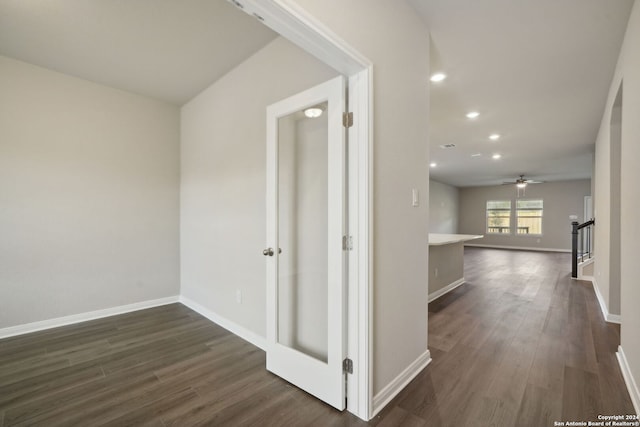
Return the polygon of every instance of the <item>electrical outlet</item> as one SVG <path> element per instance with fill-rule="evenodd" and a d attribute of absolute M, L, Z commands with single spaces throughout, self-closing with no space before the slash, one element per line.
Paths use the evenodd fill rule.
<path fill-rule="evenodd" d="M 238 304 L 242 304 L 242 291 L 239 289 L 237 289 L 236 294 L 236 300 Z"/>

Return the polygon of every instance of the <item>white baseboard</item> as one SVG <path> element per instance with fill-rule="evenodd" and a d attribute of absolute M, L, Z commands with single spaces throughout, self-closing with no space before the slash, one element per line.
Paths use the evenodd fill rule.
<path fill-rule="evenodd" d="M 622 322 L 621 315 L 619 315 L 609 314 L 611 313 L 607 314 L 606 319 L 607 322 L 612 323 L 621 324 Z"/>
<path fill-rule="evenodd" d="M 582 262 L 579 262 L 577 266 L 577 279 L 580 280 L 589 281 L 593 282 L 595 277 L 588 275 L 583 274 L 585 268 L 590 265 L 594 264 L 595 260 L 595 258 L 591 258 L 587 260 Z"/>
<path fill-rule="evenodd" d="M 606 322 L 621 324 L 621 316 L 619 315 L 609 313 L 606 304 L 597 284 L 595 277 L 592 277 L 590 281 L 592 282 L 593 288 L 595 293 L 604 318 Z M 579 280 L 587 280 L 585 277 Z"/>
<path fill-rule="evenodd" d="M 373 398 L 373 408 L 371 418 L 375 417 L 395 396 L 399 393 L 432 361 L 429 350 L 426 350 L 426 352 L 422 354 L 377 394 Z"/>
<path fill-rule="evenodd" d="M 547 248 L 533 247 L 510 246 L 508 245 L 496 245 L 478 244 L 472 243 L 474 244 L 467 244 L 466 242 L 464 246 L 474 247 L 489 248 L 497 249 L 518 250 L 532 251 L 551 252 L 567 253 L 571 253 L 570 249 Z"/>
<path fill-rule="evenodd" d="M 206 308 L 200 304 L 184 296 L 179 296 L 179 302 L 180 302 L 218 325 L 236 335 L 261 349 L 266 351 L 266 338 L 259 335 L 252 331 L 229 320 Z"/>
<path fill-rule="evenodd" d="M 629 364 L 625 354 L 621 345 L 618 348 L 618 352 L 616 353 L 622 373 L 626 385 L 635 410 L 636 415 L 640 416 L 640 391 L 636 382 L 631 372 Z"/>
<path fill-rule="evenodd" d="M 179 296 L 168 297 L 104 309 L 41 321 L 4 328 L 0 329 L 0 339 L 39 331 L 64 326 L 88 321 L 145 309 L 179 302 Z"/>
<path fill-rule="evenodd" d="M 463 284 L 465 281 L 464 276 L 463 278 L 459 279 L 432 293 L 428 295 L 428 303 L 429 303 L 443 295 L 449 292 Z"/>
<path fill-rule="evenodd" d="M 266 349 L 266 339 L 259 335 L 218 315 L 210 310 L 184 296 L 173 296 L 168 297 L 88 312 L 20 325 L 0 329 L 0 339 L 11 337 L 54 328 L 98 319 L 102 318 L 155 307 L 179 302 L 224 328 L 262 349 Z"/>

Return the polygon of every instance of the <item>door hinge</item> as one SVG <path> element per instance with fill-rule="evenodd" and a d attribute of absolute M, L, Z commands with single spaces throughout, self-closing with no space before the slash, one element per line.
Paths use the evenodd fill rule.
<path fill-rule="evenodd" d="M 353 113 L 351 112 L 344 112 L 343 115 L 343 125 L 345 128 L 349 128 L 353 126 Z"/>
<path fill-rule="evenodd" d="M 353 362 L 351 359 L 347 358 L 343 360 L 343 373 L 353 374 Z"/>
<path fill-rule="evenodd" d="M 352 236 L 348 236 L 344 235 L 342 239 L 342 244 L 343 250 L 349 251 L 353 250 L 353 241 Z"/>

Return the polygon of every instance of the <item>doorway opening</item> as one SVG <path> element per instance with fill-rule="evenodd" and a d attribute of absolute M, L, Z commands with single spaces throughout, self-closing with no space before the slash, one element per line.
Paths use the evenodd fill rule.
<path fill-rule="evenodd" d="M 352 124 L 347 130 L 349 143 L 347 155 L 349 160 L 347 175 L 349 184 L 347 221 L 348 225 L 349 258 L 347 272 L 349 285 L 345 292 L 346 304 L 347 356 L 352 362 L 349 378 L 349 387 L 346 392 L 348 411 L 365 420 L 370 419 L 372 404 L 372 373 L 371 356 L 373 352 L 371 334 L 372 255 L 372 164 L 372 64 L 369 60 L 339 38 L 302 9 L 288 2 L 265 2 L 257 0 L 230 1 L 245 12 L 256 17 L 270 28 L 333 68 L 348 79 L 348 95 Z"/>

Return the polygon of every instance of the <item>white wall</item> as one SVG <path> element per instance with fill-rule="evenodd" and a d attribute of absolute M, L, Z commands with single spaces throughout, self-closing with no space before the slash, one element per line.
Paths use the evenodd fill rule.
<path fill-rule="evenodd" d="M 427 348 L 428 214 L 428 135 L 429 37 L 428 30 L 411 6 L 404 1 L 372 0 L 295 0 L 299 5 L 344 40 L 373 62 L 374 127 L 373 207 L 373 389 L 376 396 L 411 364 L 426 356 Z M 421 205 L 416 208 L 412 207 L 411 188 L 419 189 Z"/>
<path fill-rule="evenodd" d="M 622 122 L 621 207 L 621 314 L 622 318 L 621 337 L 621 345 L 629 362 L 630 372 L 635 380 L 636 388 L 640 382 L 640 313 L 637 303 L 640 299 L 640 288 L 638 280 L 640 276 L 640 266 L 637 249 L 640 238 L 640 222 L 637 214 L 640 210 L 640 194 L 637 187 L 640 182 L 640 169 L 638 165 L 640 158 L 640 90 L 640 2 L 635 2 L 626 35 L 622 53 L 622 75 L 624 83 Z M 636 413 L 640 415 L 640 398 L 637 387 L 634 394 Z"/>
<path fill-rule="evenodd" d="M 429 185 L 429 232 L 433 233 L 456 234 L 458 227 L 459 205 L 459 188 L 435 181 L 430 178 Z"/>
<path fill-rule="evenodd" d="M 619 87 L 623 85 L 621 135 L 620 202 L 620 231 L 620 284 L 621 302 L 620 313 L 622 321 L 621 330 L 621 346 L 628 362 L 628 373 L 633 376 L 636 384 L 640 384 L 640 312 L 637 308 L 637 303 L 640 299 L 640 287 L 637 282 L 640 275 L 640 263 L 638 262 L 637 243 L 640 239 L 640 223 L 636 215 L 640 208 L 640 198 L 638 188 L 640 180 L 640 169 L 638 163 L 640 156 L 640 78 L 640 3 L 635 2 L 631 14 L 607 101 L 596 144 L 595 190 L 596 246 L 595 276 L 597 289 L 605 301 L 606 310 L 611 311 L 609 282 L 609 232 L 613 219 L 610 215 L 612 202 L 608 194 L 611 183 L 610 159 L 611 117 Z M 640 411 L 640 398 L 637 387 L 632 393 L 636 407 L 636 411 Z"/>
<path fill-rule="evenodd" d="M 598 289 L 607 307 L 609 307 L 610 255 L 611 238 L 610 234 L 611 228 L 611 148 L 610 141 L 611 131 L 610 127 L 611 105 L 608 106 L 602 121 L 596 143 L 593 182 L 594 180 L 593 211 L 596 222 L 594 230 L 594 254 L 596 258 L 594 269 L 594 278 Z"/>
<path fill-rule="evenodd" d="M 0 56 L 0 328 L 14 326 L 175 295 L 179 294 L 178 235 L 179 113 L 177 108 L 168 104 L 92 83 Z"/>
<path fill-rule="evenodd" d="M 183 295 L 223 318 L 258 336 L 265 336 L 266 304 L 265 261 L 261 251 L 265 248 L 266 232 L 265 180 L 266 172 L 266 107 L 271 104 L 336 76 L 337 72 L 323 64 L 283 38 L 279 37 L 212 85 L 183 107 L 181 118 L 181 290 Z M 236 302 L 237 290 L 242 293 L 242 304 Z"/>
<path fill-rule="evenodd" d="M 471 244 L 538 249 L 571 250 L 571 224 L 570 215 L 578 215 L 578 222 L 583 222 L 584 208 L 584 196 L 590 195 L 591 187 L 590 180 L 575 180 L 569 181 L 549 182 L 527 186 L 523 199 L 543 199 L 543 228 L 542 235 L 490 235 L 486 233 L 486 201 L 491 200 L 512 200 L 512 221 L 515 221 L 514 212 L 517 195 L 515 185 L 506 185 L 482 187 L 468 187 L 460 189 L 460 197 L 459 232 L 463 234 L 481 234 L 486 236 L 482 239 L 471 242 Z"/>
<path fill-rule="evenodd" d="M 621 166 L 622 162 L 621 141 L 621 105 L 623 88 L 621 87 L 611 115 L 610 130 L 610 187 L 609 195 L 610 199 L 609 212 L 611 220 L 609 226 L 609 309 L 610 313 L 619 315 L 621 307 L 621 295 L 620 291 L 621 277 L 621 206 L 622 202 L 621 197 Z"/>

